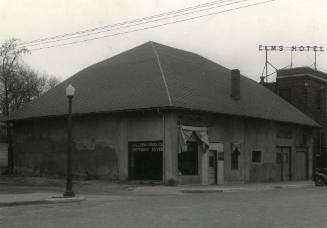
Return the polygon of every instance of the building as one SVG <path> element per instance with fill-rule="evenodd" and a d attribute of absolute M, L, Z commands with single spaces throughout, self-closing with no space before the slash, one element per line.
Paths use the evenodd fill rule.
<path fill-rule="evenodd" d="M 327 141 L 326 143 L 327 129 L 326 115 L 327 113 L 327 74 L 308 67 L 300 67 L 288 69 L 278 70 L 277 73 L 276 82 L 268 83 L 264 83 L 265 86 L 277 94 L 300 110 L 306 114 L 322 126 L 320 130 L 314 136 L 315 165 L 315 166 L 322 167 L 327 167 Z"/>
<path fill-rule="evenodd" d="M 66 125 L 67 101 L 64 89 L 70 84 L 76 88 L 76 94 L 73 100 L 73 172 L 75 176 L 138 181 L 156 181 L 166 183 L 177 182 L 181 184 L 199 183 L 204 184 L 239 183 L 261 181 L 302 180 L 311 177 L 312 153 L 311 134 L 319 125 L 294 107 L 258 83 L 241 75 L 238 70 L 230 70 L 196 54 L 162 45 L 154 42 L 148 42 L 137 47 L 86 68 L 60 84 L 39 98 L 27 104 L 12 116 L 15 171 L 22 174 L 41 175 L 57 175 L 61 176 L 65 174 Z"/>

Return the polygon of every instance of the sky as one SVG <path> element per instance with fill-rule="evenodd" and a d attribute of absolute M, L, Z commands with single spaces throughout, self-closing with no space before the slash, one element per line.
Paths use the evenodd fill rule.
<path fill-rule="evenodd" d="M 70 45 L 39 50 L 32 50 L 36 47 L 30 47 L 31 53 L 23 57 L 23 61 L 39 72 L 45 72 L 64 80 L 90 65 L 96 63 L 151 40 L 166 45 L 193 52 L 231 69 L 240 69 L 242 74 L 258 82 L 262 73 L 265 61 L 265 53 L 258 50 L 258 45 L 309 46 L 323 46 L 327 50 L 327 0 L 277 0 L 264 4 L 218 14 L 174 24 L 136 32 Z M 0 0 L 0 43 L 10 38 L 19 38 L 22 42 L 104 26 L 193 6 L 213 1 L 200 0 L 90 0 Z M 290 64 L 290 51 L 282 52 L 269 52 L 268 59 L 276 68 L 282 68 Z M 216 12 L 265 1 L 266 0 L 249 0 L 178 18 L 168 19 L 168 22 L 198 15 Z M 294 52 L 293 59 L 293 66 L 311 66 L 314 61 L 314 52 Z M 318 70 L 327 72 L 327 51 L 317 53 L 317 64 Z M 268 80 L 273 81 L 275 76 L 271 76 Z M 269 73 L 273 72 L 273 68 L 269 68 Z"/>

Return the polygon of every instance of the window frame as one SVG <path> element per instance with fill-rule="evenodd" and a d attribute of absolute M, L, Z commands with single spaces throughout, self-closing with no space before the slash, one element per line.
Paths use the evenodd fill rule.
<path fill-rule="evenodd" d="M 253 149 L 251 155 L 251 163 L 256 164 L 262 164 L 263 162 L 263 150 L 261 149 Z M 260 152 L 260 161 L 255 161 L 253 160 L 254 156 L 254 152 Z"/>

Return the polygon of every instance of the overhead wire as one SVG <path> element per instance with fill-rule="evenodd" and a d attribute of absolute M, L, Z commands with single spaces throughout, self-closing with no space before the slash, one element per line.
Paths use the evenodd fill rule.
<path fill-rule="evenodd" d="M 221 3 L 232 1 L 235 1 L 233 0 L 217 0 L 219 1 L 215 1 L 194 6 L 180 9 L 167 12 L 150 16 L 131 20 L 126 21 L 118 23 L 107 25 L 90 29 L 88 29 L 76 32 L 63 34 L 62 35 L 52 36 L 44 38 L 32 40 L 30 41 L 22 42 L 18 45 L 24 45 L 32 43 L 40 42 L 44 41 L 49 40 L 70 36 L 86 33 L 104 29 L 111 27 L 115 27 L 123 25 L 142 21 L 151 19 L 165 16 L 191 10 L 200 8 L 216 4 Z"/>
<path fill-rule="evenodd" d="M 55 39 L 47 41 L 43 41 L 38 43 L 33 43 L 29 45 L 26 46 L 30 47 L 35 46 L 39 46 L 45 44 L 58 42 L 68 40 L 75 39 L 83 37 L 95 35 L 108 32 L 127 28 L 134 27 L 141 25 L 170 19 L 183 16 L 201 12 L 204 11 L 211 10 L 215 8 L 218 8 L 231 5 L 240 3 L 245 2 L 251 0 L 240 0 L 238 1 L 222 5 L 215 6 L 208 8 L 203 9 L 189 12 L 181 14 L 165 17 L 153 20 L 151 20 L 134 24 L 122 26 L 110 29 L 103 30 L 95 32 L 88 33 L 76 36 L 75 36 L 64 38 Z M 227 2 L 230 1 L 234 1 L 232 0 L 227 0 Z"/>
<path fill-rule="evenodd" d="M 224 13 L 241 9 L 248 8 L 254 6 L 265 4 L 270 2 L 277 1 L 275 0 L 265 0 L 267 1 L 263 1 L 251 4 L 241 6 L 216 12 L 214 12 L 197 16 L 187 18 L 173 21 L 165 23 L 145 27 L 132 30 L 125 31 L 107 35 L 86 39 L 76 41 L 67 43 L 51 45 L 52 46 L 47 46 L 34 49 L 30 50 L 33 51 L 47 49 L 55 47 L 65 46 L 80 43 L 96 40 L 119 35 L 131 33 L 145 30 L 164 26 L 178 23 L 196 19 L 214 15 L 216 15 Z M 28 46 L 29 45 L 25 46 L 28 47 Z"/>

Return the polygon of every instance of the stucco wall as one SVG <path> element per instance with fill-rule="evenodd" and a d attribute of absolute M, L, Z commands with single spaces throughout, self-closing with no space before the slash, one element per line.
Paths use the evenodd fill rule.
<path fill-rule="evenodd" d="M 241 183 L 263 181 L 281 181 L 281 173 L 280 166 L 276 162 L 276 147 L 281 146 L 291 147 L 292 159 L 291 163 L 295 164 L 295 151 L 299 146 L 308 148 L 308 177 L 311 177 L 312 161 L 312 147 L 311 130 L 297 125 L 285 124 L 272 121 L 238 117 L 234 116 L 206 114 L 193 114 L 185 112 L 180 112 L 177 116 L 179 124 L 193 126 L 208 127 L 209 142 L 219 142 L 224 144 L 224 175 L 226 183 L 232 183 L 236 182 Z M 231 145 L 236 143 L 241 143 L 241 149 L 239 159 L 239 170 L 231 170 Z M 262 163 L 252 163 L 252 150 L 262 150 Z M 283 138 L 277 137 L 280 127 L 290 129 L 291 138 Z M 297 170 L 293 164 L 292 169 L 293 177 Z M 303 141 L 303 135 L 306 135 L 307 139 L 304 146 Z"/>
<path fill-rule="evenodd" d="M 128 141 L 147 141 L 162 140 L 163 131 L 162 124 L 162 114 L 156 113 L 142 113 L 106 115 L 96 115 L 73 118 L 73 129 L 72 133 L 73 141 L 73 171 L 74 175 L 90 178 L 98 178 L 128 180 Z M 62 118 L 48 118 L 48 119 L 28 121 L 16 123 L 14 129 L 14 140 L 15 168 L 16 172 L 27 175 L 65 176 L 66 166 L 65 160 L 66 156 L 66 121 Z"/>
<path fill-rule="evenodd" d="M 296 125 L 287 125 L 271 121 L 223 115 L 180 111 L 167 111 L 163 112 L 153 111 L 147 112 L 120 113 L 108 115 L 96 115 L 80 117 L 74 117 L 73 124 L 73 171 L 75 175 L 91 178 L 98 178 L 128 180 L 128 142 L 151 141 L 163 140 L 163 164 L 164 168 L 163 177 L 164 183 L 173 178 L 181 183 L 207 183 L 207 178 L 208 157 L 199 144 L 199 174 L 195 176 L 180 176 L 178 169 L 178 126 L 182 125 L 208 127 L 209 141 L 223 143 L 224 147 L 224 177 L 226 183 L 239 183 L 255 181 L 280 181 L 280 170 L 276 162 L 276 146 L 290 146 L 293 154 L 298 146 L 307 147 L 309 151 L 309 159 L 308 170 L 311 171 L 312 153 L 310 131 Z M 66 119 L 54 118 L 43 119 L 43 120 L 19 122 L 14 125 L 14 144 L 15 168 L 18 173 L 31 175 L 64 176 L 66 168 L 65 158 L 66 148 Z M 239 170 L 231 170 L 231 144 L 240 143 Z M 262 150 L 263 159 L 260 164 L 252 164 L 252 150 Z M 291 129 L 291 138 L 286 138 L 277 137 L 280 126 Z M 304 132 L 308 136 L 304 146 L 302 139 Z M 292 173 L 296 172 L 295 167 L 292 167 Z M 296 159 L 292 155 L 292 160 Z"/>
<path fill-rule="evenodd" d="M 61 176 L 65 175 L 66 165 L 65 161 L 67 144 L 66 121 L 60 118 L 54 119 L 46 119 L 15 124 L 14 131 L 14 148 L 15 168 L 16 172 L 29 175 L 40 175 Z M 73 140 L 73 149 L 72 153 L 73 161 L 73 171 L 74 175 L 81 176 L 88 178 L 94 178 L 103 177 L 109 179 L 117 179 L 118 175 L 118 169 L 117 142 L 120 133 L 119 122 L 117 118 L 106 116 L 98 116 L 94 118 L 82 117 L 74 118 L 72 134 Z"/>

